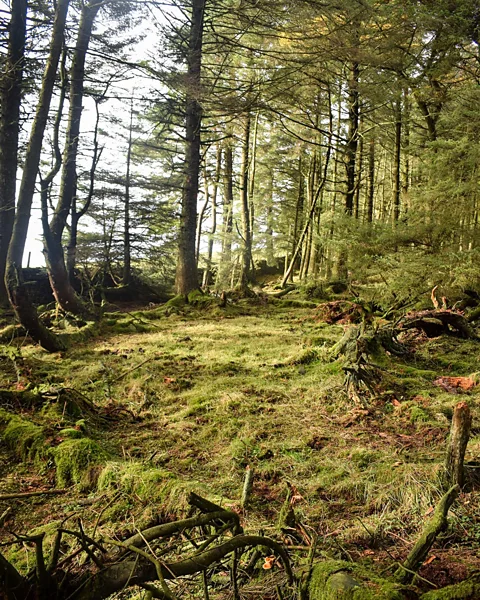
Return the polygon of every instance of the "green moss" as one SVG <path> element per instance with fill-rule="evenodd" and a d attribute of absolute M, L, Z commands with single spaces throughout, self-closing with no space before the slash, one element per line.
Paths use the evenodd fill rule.
<path fill-rule="evenodd" d="M 418 406 L 413 406 L 410 411 L 410 419 L 412 423 L 419 423 L 419 422 L 423 423 L 431 421 L 431 417 L 425 410 Z"/>
<path fill-rule="evenodd" d="M 361 470 L 368 468 L 372 464 L 379 460 L 379 453 L 363 448 L 354 448 L 351 452 L 349 457 L 353 463 Z"/>
<path fill-rule="evenodd" d="M 67 439 L 65 438 L 72 439 L 79 439 L 84 437 L 83 432 L 78 429 L 74 428 L 67 428 L 60 430 L 59 435 L 62 438 Z"/>
<path fill-rule="evenodd" d="M 17 416 L 12 416 L 9 420 L 3 433 L 3 438 L 7 447 L 23 460 L 36 460 L 46 454 L 46 448 L 44 431 L 42 427 L 30 421 Z"/>
<path fill-rule="evenodd" d="M 475 600 L 480 598 L 480 582 L 477 580 L 466 581 L 438 590 L 431 591 L 426 593 L 421 596 L 421 600 Z"/>
<path fill-rule="evenodd" d="M 186 302 L 185 296 L 181 295 L 177 295 L 166 302 L 165 307 L 170 307 L 179 308 L 185 306 Z"/>
<path fill-rule="evenodd" d="M 187 490 L 188 486 L 181 483 L 171 472 L 157 468 L 148 468 L 137 462 L 131 462 L 125 463 L 117 461 L 109 461 L 100 473 L 98 480 L 98 490 L 119 490 L 138 499 L 150 503 L 156 503 L 163 506 L 174 504 L 177 511 L 186 506 Z"/>
<path fill-rule="evenodd" d="M 403 593 L 405 587 L 377 577 L 359 565 L 338 561 L 331 560 L 316 564 L 313 570 L 309 588 L 309 600 L 405 600 L 408 596 Z"/>
<path fill-rule="evenodd" d="M 52 451 L 57 471 L 57 482 L 60 487 L 65 487 L 72 484 L 80 484 L 81 487 L 86 489 L 90 488 L 94 485 L 97 471 L 95 468 L 106 461 L 108 457 L 107 453 L 94 441 L 88 438 L 70 439 L 65 441 L 55 448 Z"/>

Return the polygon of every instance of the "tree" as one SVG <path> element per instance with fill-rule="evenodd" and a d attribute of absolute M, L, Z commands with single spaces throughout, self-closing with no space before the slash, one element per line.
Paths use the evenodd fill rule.
<path fill-rule="evenodd" d="M 197 201 L 199 189 L 202 111 L 200 100 L 202 51 L 203 30 L 206 0 L 192 0 L 191 26 L 188 41 L 185 111 L 185 129 L 186 149 L 184 171 L 184 181 L 182 195 L 182 207 L 179 234 L 177 268 L 176 275 L 176 287 L 177 293 L 186 295 L 198 287 L 198 278 L 196 256 Z"/>
<path fill-rule="evenodd" d="M 85 71 L 85 61 L 94 21 L 102 4 L 96 0 L 92 0 L 88 3 L 83 5 L 70 74 L 70 104 L 62 169 L 59 199 L 51 220 L 47 227 L 47 219 L 43 219 L 44 229 L 44 242 L 46 263 L 51 285 L 55 297 L 62 310 L 87 317 L 89 312 L 77 296 L 68 276 L 62 244 L 62 237 L 76 192 L 76 168 L 81 119 L 83 104 L 83 94 Z"/>
<path fill-rule="evenodd" d="M 59 61 L 63 45 L 66 20 L 69 4 L 69 0 L 58 0 L 52 30 L 49 55 L 46 64 L 34 119 L 27 148 L 12 234 L 7 257 L 5 281 L 10 301 L 20 322 L 33 338 L 47 350 L 56 351 L 63 348 L 63 344 L 49 331 L 40 323 L 36 310 L 32 304 L 23 278 L 22 263 L 31 211 L 32 203 L 40 160 L 43 140 Z"/>
<path fill-rule="evenodd" d="M 17 171 L 20 118 L 20 110 L 22 91 L 22 83 L 25 54 L 27 11 L 27 0 L 12 0 L 11 7 L 11 17 L 9 27 L 9 37 L 7 54 L 0 84 L 0 220 L 0 305 L 8 303 L 8 298 L 5 280 L 5 270 L 9 244 L 12 235 L 15 212 L 16 178 Z"/>

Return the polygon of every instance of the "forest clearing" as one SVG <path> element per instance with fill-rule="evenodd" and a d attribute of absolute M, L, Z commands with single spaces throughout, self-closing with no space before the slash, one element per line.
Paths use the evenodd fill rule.
<path fill-rule="evenodd" d="M 480 0 L 0 0 L 0 597 L 9 600 L 468 600 L 480 599 L 480 232 Z"/>
<path fill-rule="evenodd" d="M 467 580 L 474 582 L 479 565 L 478 413 L 478 340 L 446 335 L 430 338 L 420 331 L 405 330 L 399 340 L 407 351 L 401 356 L 377 350 L 372 361 L 382 370 L 373 387 L 353 394 L 345 387 L 346 355 L 337 355 L 334 348 L 352 326 L 350 309 L 346 324 L 326 323 L 329 304 L 302 300 L 295 292 L 293 298 L 233 300 L 221 308 L 219 299 L 200 295 L 189 305 L 176 300 L 144 311 L 113 313 L 105 318 L 95 337 L 68 350 L 67 354 L 49 354 L 27 343 L 9 345 L 2 353 L 1 399 L 2 463 L 0 502 L 3 523 L 2 552 L 23 576 L 35 568 L 35 547 L 40 535 L 45 559 L 51 558 L 58 528 L 78 534 L 63 534 L 57 559 L 80 589 L 66 586 L 60 598 L 107 597 L 91 590 L 82 595 L 82 579 L 104 555 L 97 549 L 109 539 L 120 542 L 147 528 L 192 516 L 188 495 L 193 493 L 237 515 L 246 535 L 266 535 L 287 550 L 297 583 L 289 585 L 282 562 L 272 550 L 260 552 L 252 562 L 252 549 L 238 559 L 238 598 L 330 598 L 329 591 L 308 593 L 307 576 L 312 563 L 344 573 L 359 565 L 368 573 L 368 598 L 422 598 L 477 598 L 480 584 L 471 583 L 471 590 L 456 589 L 456 596 L 434 595 L 431 591 Z M 439 535 L 408 592 L 383 588 L 379 579 L 392 580 L 446 491 L 442 482 L 448 438 L 454 407 L 467 400 L 473 419 L 466 455 L 466 484 L 448 515 L 448 527 Z M 171 597 L 207 597 L 201 586 L 206 585 L 211 598 L 234 598 L 230 559 L 211 563 L 203 580 L 199 575 L 169 581 Z M 198 546 L 191 533 L 172 538 L 161 562 L 184 559 Z M 82 534 L 98 557 L 81 556 Z M 122 592 L 113 597 L 143 599 L 145 592 Z M 244 486 L 249 469 L 254 475 L 246 498 Z M 354 301 L 341 299 L 346 307 Z M 28 492 L 47 494 L 29 497 Z"/>

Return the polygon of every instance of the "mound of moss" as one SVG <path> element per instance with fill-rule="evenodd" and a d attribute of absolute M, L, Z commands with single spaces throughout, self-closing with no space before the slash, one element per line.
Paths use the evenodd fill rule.
<path fill-rule="evenodd" d="M 46 440 L 44 428 L 24 418 L 2 411 L 0 420 L 5 426 L 2 437 L 5 444 L 17 457 L 25 461 L 35 461 L 46 455 Z"/>
<path fill-rule="evenodd" d="M 309 587 L 309 600 L 405 600 L 411 596 L 411 591 L 408 587 L 385 580 L 377 577 L 359 565 L 335 560 L 329 560 L 315 565 L 313 570 Z"/>
<path fill-rule="evenodd" d="M 67 439 L 51 451 L 55 462 L 57 483 L 60 487 L 64 487 L 74 484 L 79 484 L 82 489 L 91 489 L 96 483 L 100 469 L 98 467 L 106 462 L 109 457 L 105 450 L 96 442 L 88 438 L 83 438 L 79 439 Z"/>

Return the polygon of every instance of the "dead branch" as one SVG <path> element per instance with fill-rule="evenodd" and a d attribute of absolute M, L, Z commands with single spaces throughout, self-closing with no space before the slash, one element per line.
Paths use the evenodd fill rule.
<path fill-rule="evenodd" d="M 443 531 L 447 525 L 447 515 L 450 508 L 460 492 L 460 487 L 456 484 L 443 496 L 438 505 L 432 518 L 425 527 L 420 537 L 406 559 L 402 566 L 398 568 L 394 575 L 395 580 L 405 585 L 409 584 L 413 579 L 414 575 L 423 563 L 427 556 L 439 533 Z"/>
<path fill-rule="evenodd" d="M 52 490 L 48 490 L 31 492 L 16 493 L 6 494 L 0 495 L 0 501 L 7 500 L 16 499 L 20 499 L 39 496 L 46 495 L 54 495 L 65 494 L 69 490 L 61 489 L 56 489 Z"/>

